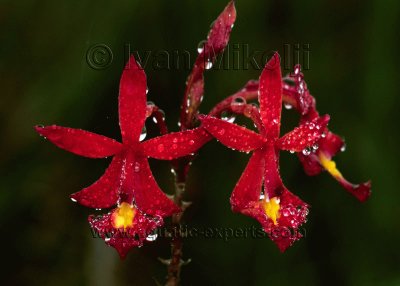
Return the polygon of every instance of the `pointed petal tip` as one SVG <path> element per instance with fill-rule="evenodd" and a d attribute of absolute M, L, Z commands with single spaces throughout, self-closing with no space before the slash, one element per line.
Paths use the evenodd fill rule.
<path fill-rule="evenodd" d="M 278 52 L 274 52 L 273 56 L 268 61 L 265 66 L 264 70 L 274 70 L 280 67 L 280 56 Z"/>
<path fill-rule="evenodd" d="M 371 194 L 371 182 L 370 180 L 366 182 L 355 186 L 354 187 L 352 191 L 352 192 L 357 199 L 361 202 L 363 202 L 367 201 Z"/>

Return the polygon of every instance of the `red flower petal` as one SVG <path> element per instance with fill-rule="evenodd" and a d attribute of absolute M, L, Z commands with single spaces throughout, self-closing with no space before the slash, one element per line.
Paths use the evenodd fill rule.
<path fill-rule="evenodd" d="M 207 42 L 205 44 L 206 48 L 200 53 L 203 54 L 214 56 L 214 53 L 218 54 L 223 51 L 228 43 L 231 31 L 233 27 L 234 23 L 236 19 L 236 11 L 234 1 L 231 1 L 225 8 L 215 21 L 211 29 L 207 38 Z"/>
<path fill-rule="evenodd" d="M 188 78 L 184 96 L 182 101 L 180 121 L 182 130 L 191 129 L 193 126 L 193 119 L 196 114 L 204 93 L 204 73 L 205 69 L 210 68 L 219 54 L 222 53 L 228 43 L 230 34 L 236 17 L 236 12 L 233 0 L 227 6 L 215 21 L 208 35 L 207 40 L 204 44 L 203 50 L 199 53 L 191 73 Z"/>
<path fill-rule="evenodd" d="M 311 154 L 307 156 L 303 154 L 300 152 L 301 153 L 297 153 L 297 155 L 299 159 L 303 166 L 303 168 L 305 172 L 308 176 L 314 176 L 320 174 L 322 171 L 323 170 L 319 162 L 318 156 L 314 154 Z"/>
<path fill-rule="evenodd" d="M 79 129 L 70 128 L 53 125 L 45 127 L 36 126 L 35 130 L 58 147 L 78 155 L 93 158 L 102 158 L 110 156 L 120 152 L 122 148 L 122 144 L 114 140 L 104 136 Z"/>
<path fill-rule="evenodd" d="M 261 75 L 260 80 L 259 93 L 260 111 L 261 117 L 265 127 L 268 137 L 274 139 L 278 139 L 279 135 L 281 116 L 282 102 L 282 84 L 280 64 L 280 58 L 277 52 L 273 57 L 269 60 L 264 69 Z"/>
<path fill-rule="evenodd" d="M 260 135 L 244 127 L 233 124 L 213 117 L 208 116 L 200 119 L 204 128 L 223 144 L 230 148 L 245 152 L 248 152 L 260 148 L 264 143 L 264 138 Z"/>
<path fill-rule="evenodd" d="M 319 150 L 323 152 L 330 158 L 331 158 L 339 152 L 344 145 L 345 144 L 341 137 L 329 131 L 328 130 L 325 137 L 320 139 L 318 143 L 319 147 Z"/>
<path fill-rule="evenodd" d="M 97 181 L 90 186 L 78 192 L 71 195 L 71 199 L 75 201 L 84 206 L 94 208 L 108 208 L 113 206 L 117 204 L 119 188 L 121 184 L 121 178 L 122 158 L 119 156 L 115 156 L 102 177 Z"/>
<path fill-rule="evenodd" d="M 262 185 L 264 173 L 264 152 L 261 150 L 256 150 L 253 154 L 248 163 L 246 167 L 235 187 L 232 193 L 230 200 L 231 205 L 234 212 L 240 212 L 244 209 L 252 207 L 251 202 L 257 202 L 260 198 Z"/>
<path fill-rule="evenodd" d="M 346 190 L 347 191 L 361 202 L 363 202 L 367 200 L 371 194 L 371 182 L 369 181 L 366 182 L 361 184 L 353 184 L 349 182 L 343 177 L 337 180 L 339 181 L 339 182 Z"/>
<path fill-rule="evenodd" d="M 280 216 L 278 220 L 278 225 L 271 228 L 270 237 L 276 244 L 282 253 L 296 241 L 300 239 L 302 236 L 301 232 L 297 229 L 305 222 L 309 211 L 309 206 L 296 196 L 284 188 L 283 191 L 279 197 L 280 199 Z"/>
<path fill-rule="evenodd" d="M 200 148 L 212 138 L 203 128 L 197 128 L 195 129 L 173 133 L 171 133 L 148 140 L 142 143 L 143 149 L 145 155 L 153 158 L 165 160 L 171 160 L 180 157 L 188 155 L 195 152 Z"/>
<path fill-rule="evenodd" d="M 105 241 L 110 246 L 114 247 L 118 252 L 121 258 L 124 259 L 129 251 L 134 247 L 142 246 L 147 236 L 153 232 L 158 227 L 162 225 L 163 221 L 154 220 L 137 211 L 133 223 L 133 227 L 117 229 L 112 225 L 112 217 L 114 210 L 102 216 L 97 216 L 91 215 L 88 219 L 89 223 L 94 231 L 94 235 L 97 235 Z"/>
<path fill-rule="evenodd" d="M 146 76 L 143 70 L 132 55 L 131 57 L 126 65 L 121 77 L 120 83 L 119 104 L 119 119 L 122 138 L 124 143 L 127 142 L 129 143 L 138 141 L 146 118 L 146 88 L 147 90 Z"/>
<path fill-rule="evenodd" d="M 147 158 L 136 158 L 134 169 L 134 179 L 133 183 L 134 197 L 135 204 L 137 205 L 138 209 L 147 214 L 161 216 L 169 216 L 173 214 L 181 211 L 161 190 L 158 185 L 154 178 L 149 165 Z"/>
<path fill-rule="evenodd" d="M 277 141 L 277 146 L 279 149 L 292 151 L 299 152 L 306 148 L 306 147 L 310 147 L 316 143 L 321 137 L 327 125 L 330 117 L 326 115 L 318 118 L 312 121 L 307 121 L 302 124 L 296 128 L 292 131 L 286 134 Z"/>
<path fill-rule="evenodd" d="M 283 185 L 279 172 L 279 151 L 273 146 L 269 146 L 265 151 L 264 156 L 265 164 L 264 187 L 264 191 L 269 198 L 278 197 L 282 191 Z"/>

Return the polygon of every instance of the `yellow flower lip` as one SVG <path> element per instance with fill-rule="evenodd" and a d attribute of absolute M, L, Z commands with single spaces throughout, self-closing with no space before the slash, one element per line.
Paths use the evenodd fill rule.
<path fill-rule="evenodd" d="M 337 169 L 336 164 L 333 160 L 331 160 L 327 157 L 325 153 L 321 152 L 320 152 L 318 157 L 322 166 L 334 177 L 339 179 L 343 177 L 340 171 Z"/>
<path fill-rule="evenodd" d="M 125 231 L 127 227 L 128 228 L 133 226 L 133 221 L 136 213 L 136 209 L 131 205 L 125 202 L 124 202 L 116 209 L 115 209 L 113 213 L 111 218 L 113 227 L 118 229 L 122 227 Z"/>
<path fill-rule="evenodd" d="M 266 196 L 262 203 L 265 213 L 269 219 L 270 218 L 273 222 L 275 226 L 276 225 L 278 224 L 277 220 L 279 219 L 280 215 L 279 211 L 280 209 L 280 199 L 276 197 L 274 197 L 270 199 Z"/>

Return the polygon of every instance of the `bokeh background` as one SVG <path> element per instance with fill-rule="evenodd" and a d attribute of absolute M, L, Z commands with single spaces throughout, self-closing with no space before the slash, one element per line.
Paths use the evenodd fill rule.
<path fill-rule="evenodd" d="M 210 24 L 228 2 L 221 0 L 193 1 L 89 1 L 1 1 L 0 6 L 0 102 L 1 158 L 0 169 L 1 285 L 156 285 L 164 282 L 165 268 L 156 258 L 169 256 L 168 240 L 160 239 L 132 252 L 125 261 L 120 261 L 116 252 L 98 239 L 92 238 L 86 219 L 89 214 L 106 212 L 87 209 L 71 202 L 68 195 L 92 183 L 102 174 L 109 161 L 85 159 L 58 149 L 35 134 L 32 127 L 36 124 L 54 124 L 76 127 L 119 138 L 117 106 L 118 85 L 125 58 L 124 48 L 126 44 L 141 52 L 163 50 L 188 50 L 195 57 L 198 43 L 205 38 Z M 399 158 L 398 108 L 399 104 L 398 64 L 400 1 L 272 1 L 237 1 L 238 16 L 231 38 L 231 43 L 244 43 L 254 50 L 277 50 L 282 53 L 285 44 L 310 44 L 310 64 L 305 76 L 320 111 L 331 115 L 330 129 L 346 138 L 347 150 L 335 158 L 341 170 L 350 181 L 358 182 L 373 179 L 373 194 L 368 202 L 361 204 L 351 197 L 326 173 L 316 177 L 306 177 L 295 155 L 283 153 L 281 161 L 282 176 L 289 189 L 312 205 L 306 229 L 306 237 L 282 255 L 269 239 L 190 239 L 185 242 L 184 256 L 193 260 L 183 268 L 182 285 L 400 285 Z M 244 168 L 249 156 L 231 151 L 216 142 L 211 142 L 202 149 L 190 172 L 187 199 L 195 201 L 184 220 L 192 227 L 245 227 L 258 226 L 255 220 L 230 212 L 229 195 Z M 169 128 L 176 131 L 180 103 L 189 69 L 158 70 L 147 65 L 149 98 L 165 110 Z M 260 71 L 251 68 L 247 70 L 211 70 L 206 73 L 206 95 L 201 110 L 206 113 L 217 102 L 240 88 L 248 79 L 258 78 Z M 97 71 L 89 66 L 86 59 L 86 50 L 98 43 L 106 44 L 113 52 L 113 62 L 106 68 Z M 150 161 L 155 175 L 165 192 L 173 192 L 173 178 L 167 162 Z M 294 111 L 284 111 L 285 131 L 294 126 L 298 118 Z M 148 122 L 149 137 L 155 136 L 154 126 Z"/>

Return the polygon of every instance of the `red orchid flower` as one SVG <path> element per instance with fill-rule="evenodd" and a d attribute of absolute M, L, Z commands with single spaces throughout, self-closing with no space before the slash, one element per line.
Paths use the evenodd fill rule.
<path fill-rule="evenodd" d="M 299 152 L 298 156 L 303 166 L 306 173 L 311 176 L 320 174 L 324 168 L 327 171 L 352 195 L 362 202 L 367 200 L 371 193 L 371 181 L 359 184 L 352 184 L 346 180 L 336 166 L 336 164 L 332 159 L 340 150 L 345 151 L 345 143 L 339 136 L 331 132 L 327 129 L 316 143 L 319 149 L 311 153 L 309 149 L 304 152 Z M 304 80 L 300 65 L 296 65 L 293 73 L 289 75 L 285 78 L 284 87 L 283 96 L 289 107 L 294 107 L 301 115 L 300 123 L 311 122 L 319 118 L 319 114 L 316 108 L 315 98 L 310 93 Z"/>
<path fill-rule="evenodd" d="M 312 121 L 306 122 L 285 135 L 279 139 L 282 102 L 282 84 L 279 55 L 276 53 L 266 65 L 260 77 L 259 94 L 259 115 L 260 119 L 259 128 L 260 134 L 226 121 L 209 116 L 201 118 L 202 126 L 223 144 L 233 149 L 244 152 L 254 151 L 251 159 L 234 189 L 230 200 L 233 211 L 242 213 L 258 220 L 266 232 L 277 245 L 282 252 L 302 236 L 297 230 L 300 225 L 305 222 L 309 206 L 293 194 L 284 186 L 279 173 L 279 149 L 298 152 L 312 146 L 322 135 L 329 120 L 329 116 L 323 116 Z"/>
<path fill-rule="evenodd" d="M 111 212 L 100 217 L 89 216 L 89 221 L 91 226 L 107 243 L 115 248 L 123 259 L 131 248 L 142 244 L 148 234 L 156 228 L 163 224 L 163 218 L 181 211 L 160 189 L 155 180 L 150 169 L 147 158 L 150 157 L 163 160 L 170 160 L 193 153 L 209 140 L 210 136 L 207 132 L 200 128 L 180 132 L 172 133 L 141 142 L 140 137 L 146 118 L 146 92 L 147 86 L 145 74 L 132 55 L 123 72 L 120 83 L 119 106 L 119 121 L 122 138 L 122 143 L 101 135 L 82 130 L 52 125 L 46 127 L 36 126 L 35 130 L 57 146 L 75 154 L 91 158 L 104 158 L 110 156 L 114 156 L 111 163 L 101 178 L 95 183 L 79 192 L 72 194 L 70 199 L 90 208 L 108 208 L 118 205 Z"/>

